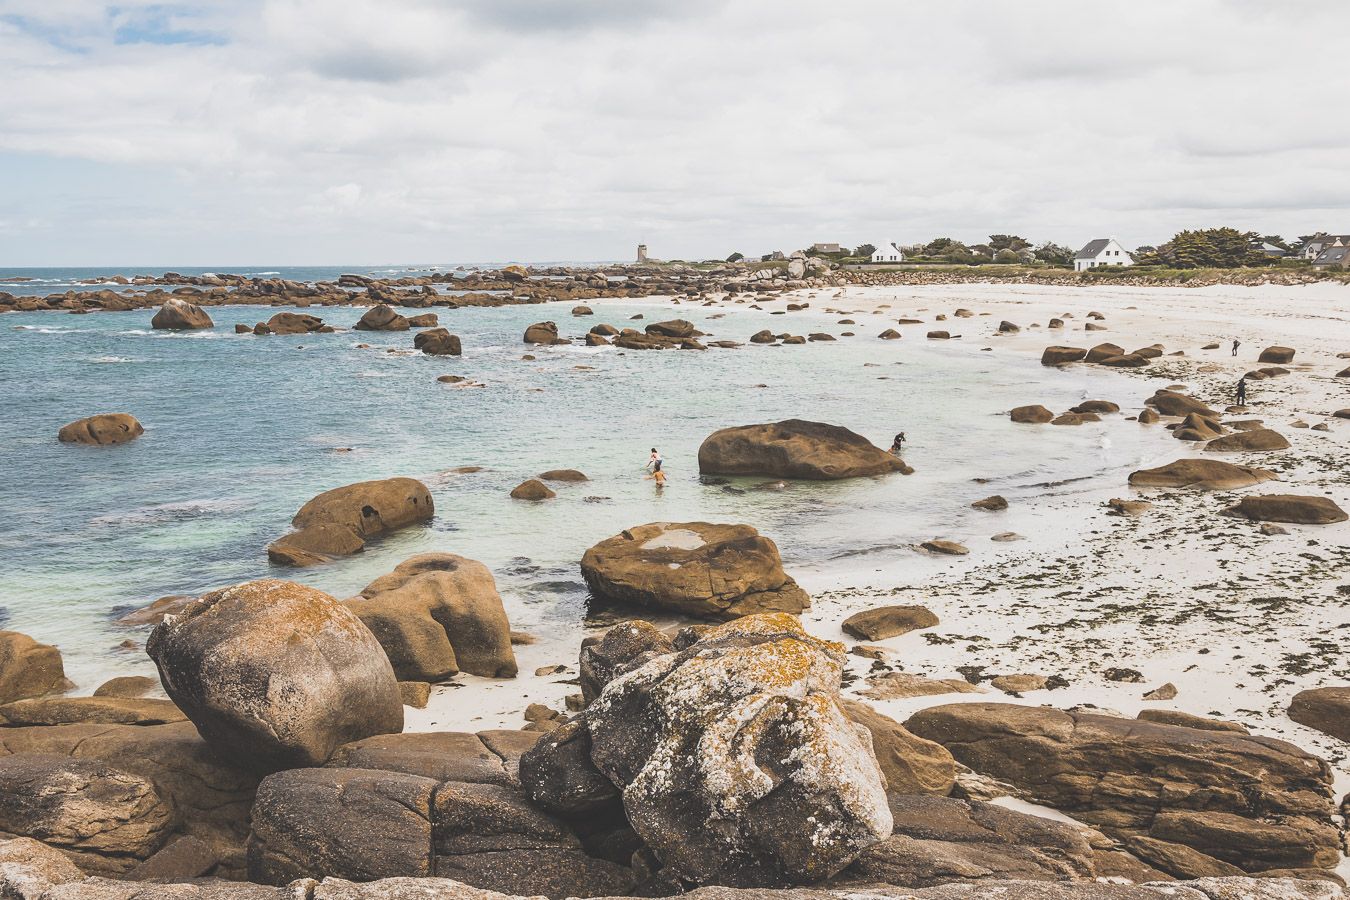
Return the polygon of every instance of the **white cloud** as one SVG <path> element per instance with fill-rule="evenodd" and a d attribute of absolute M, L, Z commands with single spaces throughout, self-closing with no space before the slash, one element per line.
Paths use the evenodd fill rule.
<path fill-rule="evenodd" d="M 1155 243 L 1179 228 L 1222 223 L 1288 233 L 1350 228 L 1350 198 L 1317 176 L 1336 169 L 1350 126 L 1321 91 L 1339 80 L 1339 34 L 1253 0 L 1139 0 L 1125 8 L 1066 0 L 925 4 L 728 0 L 675 3 L 627 0 L 263 0 L 178 3 L 0 0 L 0 186 L 10 198 L 0 264 L 117 264 L 131 258 L 193 264 L 501 259 L 626 258 L 640 235 L 661 255 L 691 258 L 888 234 L 902 240 L 1008 232 L 1069 243 L 1110 232 L 1130 243 Z M 91 167 L 101 172 L 95 188 L 73 174 Z"/>

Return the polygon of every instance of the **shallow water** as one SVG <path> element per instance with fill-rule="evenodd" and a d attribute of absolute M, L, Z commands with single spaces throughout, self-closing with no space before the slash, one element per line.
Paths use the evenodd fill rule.
<path fill-rule="evenodd" d="M 495 571 L 513 625 L 575 650 L 588 598 L 576 565 L 587 546 L 630 526 L 654 520 L 749 522 L 778 542 L 789 572 L 920 571 L 932 562 L 910 548 L 917 541 L 990 529 L 970 501 L 997 492 L 1013 500 L 1122 484 L 1122 472 L 1159 456 L 1173 440 L 1118 416 L 1084 427 L 1013 426 L 1005 414 L 1011 406 L 1040 402 L 1057 411 L 1097 395 L 1137 408 L 1145 383 L 1096 369 L 1050 370 L 987 341 L 923 341 L 923 326 L 908 328 L 904 341 L 876 340 L 890 318 L 857 314 L 858 326 L 834 325 L 839 316 L 810 311 L 777 316 L 742 308 L 673 307 L 667 302 L 599 301 L 593 317 L 572 319 L 565 304 L 435 311 L 465 345 L 462 358 L 434 358 L 411 353 L 412 334 L 359 332 L 294 336 L 235 336 L 232 325 L 265 320 L 277 307 L 214 307 L 215 331 L 177 334 L 150 330 L 151 310 L 75 316 L 48 312 L 0 315 L 0 375 L 10 387 L 0 446 L 0 553 L 7 565 L 0 591 L 0 624 L 61 646 L 70 675 L 86 690 L 110 674 L 147 668 L 143 653 L 114 648 L 145 633 L 111 624 L 117 612 L 155 599 L 265 576 L 291 578 L 346 597 L 412 553 L 443 549 L 481 560 Z M 700 441 L 718 427 L 795 417 L 823 420 L 852 428 L 884 446 L 902 429 L 916 474 L 827 484 L 766 484 L 764 479 L 735 479 L 731 486 L 700 483 L 695 455 Z M 301 571 L 270 567 L 264 549 L 306 499 L 330 487 L 397 474 L 422 478 L 433 490 L 438 513 L 431 524 L 374 543 L 356 557 Z M 719 338 L 743 340 L 758 329 L 858 331 L 859 337 L 795 347 L 747 346 L 738 350 L 621 352 L 611 348 L 528 348 L 520 340 L 527 324 L 551 318 L 573 336 L 604 320 L 621 327 L 639 311 L 650 321 L 682 316 Z M 112 449 L 59 445 L 58 426 L 90 413 L 132 412 L 147 428 L 140 440 Z M 558 499 L 543 503 L 515 502 L 507 493 L 523 479 L 552 468 L 581 468 L 589 483 L 556 485 Z M 670 484 L 659 493 L 641 471 L 653 444 L 662 450 Z M 362 308 L 309 309 L 338 327 L 354 324 Z M 464 389 L 435 382 L 442 373 L 470 376 L 487 387 Z"/>

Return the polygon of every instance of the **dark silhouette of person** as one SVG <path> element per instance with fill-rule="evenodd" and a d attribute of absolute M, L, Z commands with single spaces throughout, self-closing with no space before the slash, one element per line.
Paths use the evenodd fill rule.
<path fill-rule="evenodd" d="M 1245 406 L 1247 389 L 1246 385 L 1245 376 L 1239 379 L 1236 388 L 1236 404 L 1239 406 Z"/>
<path fill-rule="evenodd" d="M 903 448 L 903 444 L 906 439 L 905 433 L 900 431 L 894 438 L 890 451 L 894 455 L 899 456 Z"/>
<path fill-rule="evenodd" d="M 1238 349 L 1240 345 L 1240 340 L 1234 339 L 1232 343 L 1232 351 L 1231 355 L 1235 357 L 1238 355 Z"/>

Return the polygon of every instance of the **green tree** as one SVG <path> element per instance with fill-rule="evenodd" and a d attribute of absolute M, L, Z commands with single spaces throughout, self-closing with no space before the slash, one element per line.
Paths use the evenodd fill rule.
<path fill-rule="evenodd" d="M 997 251 L 994 256 L 994 262 L 1002 264 L 1016 264 L 1021 262 L 1022 260 L 1018 253 L 1014 250 L 1005 248 Z"/>
<path fill-rule="evenodd" d="M 733 252 L 726 258 L 726 262 L 730 263 L 739 262 L 745 258 L 743 254 L 739 252 Z"/>
<path fill-rule="evenodd" d="M 941 256 L 956 249 L 965 250 L 965 245 L 950 238 L 942 237 L 933 240 L 924 246 L 924 255 L 931 256 Z"/>
<path fill-rule="evenodd" d="M 995 251 L 1007 250 L 1018 251 L 1032 246 L 1030 242 L 1021 237 L 1016 235 L 999 234 L 989 235 L 989 246 Z"/>
<path fill-rule="evenodd" d="M 870 258 L 877 248 L 871 244 L 863 244 L 852 250 L 852 255 L 856 257 L 866 257 Z"/>
<path fill-rule="evenodd" d="M 1184 230 L 1173 237 L 1171 241 L 1158 248 L 1158 258 L 1166 264 L 1175 268 L 1235 268 L 1251 265 L 1261 265 L 1267 262 L 1260 250 L 1252 247 L 1251 239 L 1247 234 L 1228 227 L 1196 230 Z"/>
<path fill-rule="evenodd" d="M 1056 265 L 1071 265 L 1076 252 L 1070 248 L 1047 241 L 1035 249 L 1035 258 L 1044 262 Z"/>

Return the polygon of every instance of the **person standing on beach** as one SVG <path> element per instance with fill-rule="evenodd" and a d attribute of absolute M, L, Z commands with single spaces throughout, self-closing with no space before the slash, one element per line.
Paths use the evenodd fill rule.
<path fill-rule="evenodd" d="M 1246 385 L 1245 376 L 1239 379 L 1236 388 L 1236 405 L 1241 406 L 1245 406 L 1247 389 Z"/>
<path fill-rule="evenodd" d="M 1232 343 L 1232 351 L 1231 355 L 1235 358 L 1238 354 L 1238 349 L 1240 345 L 1240 340 L 1234 339 Z"/>

